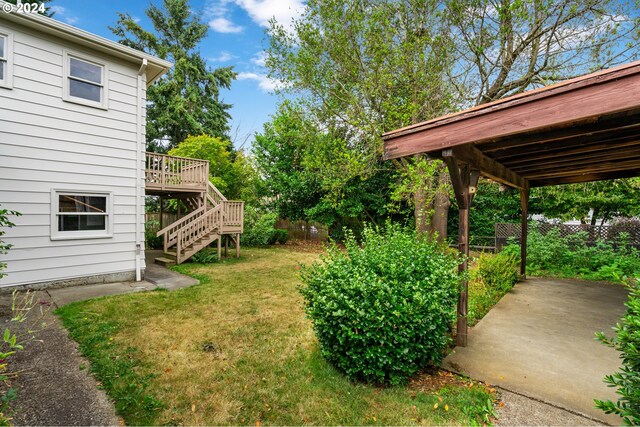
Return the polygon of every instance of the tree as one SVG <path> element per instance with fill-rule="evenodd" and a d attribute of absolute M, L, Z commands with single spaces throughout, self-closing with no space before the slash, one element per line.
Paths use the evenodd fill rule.
<path fill-rule="evenodd" d="M 449 78 L 457 93 L 461 108 L 482 104 L 593 71 L 637 59 L 640 49 L 637 40 L 640 28 L 637 8 L 633 2 L 621 2 L 605 0 L 534 0 L 530 1 L 510 0 L 448 0 L 445 14 L 455 41 L 451 44 L 454 63 Z M 584 184 L 576 186 L 566 186 L 544 192 L 533 193 L 531 211 L 536 211 L 536 195 L 552 195 L 560 200 L 547 199 L 547 204 L 538 210 L 554 216 L 584 217 L 589 209 L 587 205 L 601 211 L 614 212 L 620 204 L 616 201 L 608 205 L 606 193 L 600 193 L 602 188 L 614 189 L 618 184 Z M 584 196 L 581 202 L 575 203 L 578 192 Z M 560 211 L 572 212 L 564 216 Z M 594 191 L 599 193 L 592 197 Z"/>
<path fill-rule="evenodd" d="M 147 99 L 150 104 L 147 111 L 147 142 L 150 149 L 156 151 L 174 147 L 189 135 L 207 134 L 227 139 L 229 114 L 230 105 L 223 102 L 220 98 L 220 88 L 229 89 L 236 74 L 230 66 L 211 70 L 197 48 L 198 44 L 206 35 L 208 26 L 192 12 L 186 0 L 163 0 L 163 10 L 152 4 L 145 12 L 154 26 L 154 32 L 145 30 L 128 14 L 119 13 L 119 19 L 115 27 L 110 27 L 111 31 L 120 38 L 119 43 L 141 50 L 175 63 L 168 73 L 147 91 Z"/>
<path fill-rule="evenodd" d="M 48 17 L 52 17 L 56 14 L 51 10 L 51 6 L 47 5 L 53 0 L 5 0 L 6 2 L 11 4 L 16 5 L 20 2 L 21 3 L 30 5 L 30 9 L 27 11 L 36 11 L 40 14 Z"/>
<path fill-rule="evenodd" d="M 603 223 L 612 219 L 617 216 L 623 216 L 630 217 L 640 215 L 640 206 L 637 201 L 640 196 L 640 178 L 622 179 L 585 183 L 535 189 L 532 195 L 532 213 L 540 213 L 549 218 L 558 218 L 564 220 L 578 219 L 587 224 L 591 213 L 590 223 L 595 226 L 598 219 Z"/>
<path fill-rule="evenodd" d="M 328 135 L 328 139 L 313 138 L 305 142 L 313 153 L 308 159 L 309 169 L 318 171 L 323 190 L 337 203 L 346 184 L 364 180 L 389 167 L 381 163 L 382 143 L 380 136 L 383 132 L 431 118 L 449 111 L 451 102 L 445 78 L 448 65 L 448 39 L 441 15 L 442 5 L 440 1 L 409 0 L 399 1 L 385 0 L 363 1 L 312 0 L 307 3 L 304 15 L 294 23 L 292 32 L 275 22 L 271 22 L 271 36 L 266 63 L 272 77 L 285 82 L 284 91 L 294 94 L 308 119 L 306 123 Z M 433 215 L 432 196 L 423 194 L 425 189 L 440 187 L 423 182 L 411 199 L 416 206 L 417 218 Z M 397 160 L 396 166 L 406 174 L 415 169 L 410 165 L 421 158 Z M 410 179 L 429 181 L 429 177 L 417 176 Z M 416 224 L 429 224 L 434 222 L 418 220 Z M 449 201 L 448 192 L 444 198 Z"/>
<path fill-rule="evenodd" d="M 266 184 L 265 195 L 271 208 L 282 218 L 287 218 L 291 220 L 308 219 L 306 211 L 316 205 L 323 195 L 318 176 L 306 169 L 305 164 L 306 151 L 305 142 L 308 138 L 303 137 L 304 129 L 303 118 L 300 111 L 296 109 L 290 102 L 283 102 L 270 122 L 265 123 L 262 132 L 255 135 L 255 140 L 253 144 L 253 152 L 256 163 Z"/>
<path fill-rule="evenodd" d="M 634 2 L 622 2 L 607 0 L 534 0 L 530 1 L 510 0 L 448 0 L 446 16 L 456 40 L 452 45 L 455 62 L 450 78 L 459 96 L 467 106 L 481 104 L 600 69 L 637 59 L 640 51 L 638 45 L 638 14 Z"/>
<path fill-rule="evenodd" d="M 253 167 L 242 152 L 230 153 L 229 148 L 229 142 L 220 138 L 207 135 L 190 136 L 169 151 L 169 155 L 199 159 L 209 161 L 209 170 L 210 180 L 229 200 L 238 199 L 249 201 L 255 199 L 253 187 L 258 178 Z"/>
<path fill-rule="evenodd" d="M 333 156 L 340 151 L 325 148 L 337 143 L 333 137 L 307 122 L 302 111 L 292 102 L 284 101 L 270 122 L 265 123 L 263 133 L 257 134 L 253 147 L 256 164 L 263 179 L 265 188 L 264 199 L 269 207 L 281 217 L 296 220 L 319 221 L 329 226 L 334 237 L 340 237 L 343 225 L 361 229 L 363 221 L 379 223 L 389 214 L 388 205 L 394 171 L 391 165 L 383 164 L 365 178 L 355 177 L 341 181 L 340 187 L 333 188 L 329 191 L 323 183 L 322 173 L 326 168 L 325 163 L 338 164 Z M 327 182 L 337 182 L 332 179 Z"/>

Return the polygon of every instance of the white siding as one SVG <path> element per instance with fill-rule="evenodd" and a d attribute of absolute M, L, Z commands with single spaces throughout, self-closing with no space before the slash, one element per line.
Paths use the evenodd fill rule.
<path fill-rule="evenodd" d="M 140 204 L 138 223 L 143 228 L 144 189 L 140 191 L 141 198 L 136 201 L 136 167 L 144 167 L 144 155 L 136 165 L 137 137 L 137 72 L 140 64 L 129 63 L 6 21 L 0 16 L 0 30 L 14 34 L 13 50 L 14 54 L 13 89 L 0 88 L 0 206 L 21 212 L 23 216 L 11 218 L 17 227 L 6 229 L 4 240 L 14 246 L 1 260 L 9 265 L 0 281 L 0 287 L 31 284 L 104 274 L 131 272 L 135 270 L 136 230 L 136 202 Z M 51 240 L 51 189 L 99 192 L 111 192 L 113 196 L 113 236 L 99 239 Z M 108 65 L 108 110 L 63 101 L 63 53 L 65 49 L 94 57 Z"/>

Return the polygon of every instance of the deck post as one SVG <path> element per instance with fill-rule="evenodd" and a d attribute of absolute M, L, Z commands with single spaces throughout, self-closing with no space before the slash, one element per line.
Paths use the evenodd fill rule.
<path fill-rule="evenodd" d="M 240 234 L 238 233 L 235 238 L 236 250 L 236 258 L 239 258 L 240 256 Z"/>
<path fill-rule="evenodd" d="M 526 271 L 527 249 L 527 239 L 528 231 L 527 222 L 528 214 L 529 196 L 530 192 L 528 187 L 521 190 L 520 193 L 521 215 L 521 255 L 520 272 L 522 280 L 526 279 Z"/>
<path fill-rule="evenodd" d="M 160 230 L 164 229 L 163 216 L 164 211 L 163 208 L 163 204 L 164 200 L 162 196 L 159 196 L 159 203 L 160 219 L 159 217 Z"/>
<path fill-rule="evenodd" d="M 222 252 L 221 247 L 221 242 L 222 236 L 221 233 L 218 237 L 217 242 L 217 249 L 218 261 L 219 259 L 220 261 Z"/>
<path fill-rule="evenodd" d="M 458 267 L 459 274 L 465 274 L 468 268 L 469 244 L 469 211 L 471 198 L 470 191 L 471 171 L 468 164 L 461 164 L 459 167 L 457 159 L 453 155 L 452 150 L 443 150 L 443 159 L 447 165 L 459 209 L 458 251 L 465 257 L 462 262 Z M 465 278 L 461 283 L 459 294 L 457 310 L 457 324 L 456 345 L 463 347 L 467 346 L 467 334 L 468 326 L 467 322 L 468 304 L 468 280 Z"/>
<path fill-rule="evenodd" d="M 225 237 L 225 248 L 224 253 L 226 258 L 228 255 L 228 245 L 229 238 L 226 234 Z"/>

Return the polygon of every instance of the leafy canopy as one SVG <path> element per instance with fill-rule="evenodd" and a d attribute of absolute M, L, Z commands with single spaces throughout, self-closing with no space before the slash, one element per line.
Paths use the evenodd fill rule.
<path fill-rule="evenodd" d="M 115 27 L 110 27 L 113 33 L 120 38 L 120 43 L 149 53 L 175 63 L 171 70 L 147 91 L 148 108 L 147 113 L 147 142 L 150 150 L 163 150 L 165 145 L 172 148 L 189 135 L 207 134 L 225 139 L 229 129 L 228 121 L 230 116 L 228 111 L 232 106 L 220 100 L 220 88 L 229 89 L 237 74 L 229 67 L 213 69 L 209 68 L 197 48 L 200 41 L 206 37 L 208 27 L 190 8 L 187 0 L 163 0 L 163 9 L 151 4 L 146 12 L 154 27 L 154 31 L 145 30 L 128 14 L 119 13 L 119 19 Z"/>
<path fill-rule="evenodd" d="M 188 137 L 174 148 L 169 151 L 169 155 L 199 159 L 209 160 L 209 168 L 210 180 L 229 200 L 238 199 L 249 201 L 255 199 L 253 186 L 257 185 L 258 178 L 254 168 L 249 159 L 241 152 L 230 153 L 229 148 L 229 142 L 218 137 L 206 135 Z"/>

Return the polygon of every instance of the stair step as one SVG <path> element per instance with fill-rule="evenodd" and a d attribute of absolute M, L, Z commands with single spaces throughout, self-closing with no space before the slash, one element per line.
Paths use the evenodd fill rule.
<path fill-rule="evenodd" d="M 163 257 L 157 257 L 159 258 L 155 258 L 154 262 L 165 267 L 168 267 L 176 265 L 176 259 L 172 259 Z"/>
<path fill-rule="evenodd" d="M 164 255 L 168 257 L 176 257 L 177 251 L 175 250 L 171 251 L 167 251 L 163 252 Z"/>

